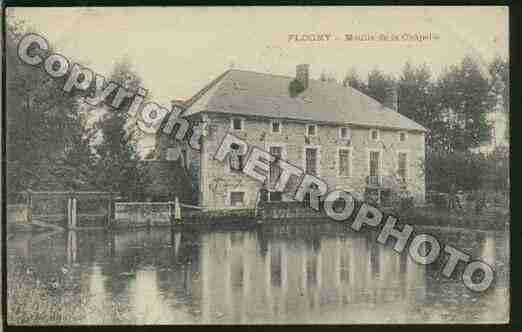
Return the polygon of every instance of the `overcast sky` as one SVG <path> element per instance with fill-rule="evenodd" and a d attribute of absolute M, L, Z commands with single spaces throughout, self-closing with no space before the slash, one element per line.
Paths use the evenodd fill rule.
<path fill-rule="evenodd" d="M 16 8 L 14 12 L 16 17 L 43 34 L 58 52 L 89 67 L 99 74 L 108 74 L 117 60 L 126 57 L 131 60 L 156 102 L 168 107 L 171 99 L 187 99 L 214 78 L 231 67 L 242 69 L 294 76 L 296 63 L 310 63 L 312 78 L 317 78 L 323 72 L 334 75 L 339 81 L 353 65 L 363 77 L 376 66 L 382 70 L 397 75 L 406 61 L 410 60 L 415 64 L 427 63 L 435 75 L 467 54 L 471 55 L 484 64 L 497 55 L 508 57 L 508 7 L 261 7 L 177 7 L 149 7 L 109 8 Z M 345 41 L 345 34 L 375 35 L 380 33 L 392 34 L 417 33 L 437 35 L 440 39 L 421 42 L 393 41 Z M 331 34 L 330 41 L 302 42 L 289 41 L 289 34 Z"/>

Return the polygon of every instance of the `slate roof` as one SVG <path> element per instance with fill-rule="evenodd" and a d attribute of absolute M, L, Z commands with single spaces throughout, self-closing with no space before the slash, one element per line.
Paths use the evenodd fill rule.
<path fill-rule="evenodd" d="M 228 70 L 206 86 L 186 103 L 188 107 L 183 115 L 188 116 L 203 112 L 213 112 L 242 115 L 247 115 L 286 119 L 336 123 L 407 130 L 426 131 L 424 127 L 397 112 L 385 107 L 379 102 L 355 89 L 332 82 L 323 82 L 316 80 L 310 80 L 308 88 L 296 97 L 290 97 L 288 89 L 290 83 L 295 77 L 274 75 L 241 70 Z"/>

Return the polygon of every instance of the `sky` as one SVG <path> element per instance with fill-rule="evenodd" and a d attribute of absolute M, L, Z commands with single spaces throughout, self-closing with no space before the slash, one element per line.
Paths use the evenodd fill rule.
<path fill-rule="evenodd" d="M 142 78 L 154 101 L 168 107 L 172 99 L 187 99 L 218 75 L 231 68 L 295 76 L 295 66 L 300 63 L 310 63 L 311 78 L 318 78 L 322 71 L 340 80 L 354 66 L 363 78 L 375 67 L 397 76 L 407 60 L 417 64 L 426 63 L 436 75 L 468 54 L 485 64 L 497 55 L 508 57 L 508 7 L 411 7 L 136 7 L 78 8 L 14 8 L 14 16 L 44 35 L 59 53 L 89 67 L 98 74 L 109 74 L 116 61 L 128 58 Z M 401 36 L 406 33 L 436 34 L 439 38 L 426 41 L 345 41 L 345 34 L 361 35 L 382 33 Z M 330 41 L 290 41 L 290 34 L 332 34 Z"/>
<path fill-rule="evenodd" d="M 230 68 L 293 76 L 297 64 L 306 63 L 310 65 L 310 76 L 317 79 L 323 72 L 340 80 L 354 67 L 363 79 L 371 69 L 377 68 L 397 77 L 407 60 L 416 65 L 427 64 L 435 77 L 449 66 L 459 62 L 466 54 L 475 57 L 486 73 L 487 64 L 496 56 L 508 57 L 509 28 L 507 7 L 394 7 L 151 7 L 63 8 L 9 8 L 12 13 L 7 19 L 23 20 L 27 26 L 43 35 L 57 52 L 76 62 L 88 67 L 98 74 L 108 75 L 117 61 L 128 59 L 142 78 L 144 87 L 149 91 L 150 100 L 168 108 L 172 99 L 188 99 L 212 80 Z M 418 41 L 401 39 L 416 33 L 431 36 L 430 40 Z M 400 40 L 360 40 L 372 36 L 378 39 L 380 34 Z M 140 149 L 144 155 L 154 143 L 145 141 Z M 347 41 L 345 35 L 353 35 L 353 40 Z"/>

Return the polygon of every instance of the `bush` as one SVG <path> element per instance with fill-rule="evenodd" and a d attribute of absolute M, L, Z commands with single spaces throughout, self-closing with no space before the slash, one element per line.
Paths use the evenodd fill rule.
<path fill-rule="evenodd" d="M 290 82 L 289 87 L 289 93 L 291 97 L 295 97 L 296 96 L 300 93 L 304 91 L 304 87 L 302 83 L 299 81 L 294 79 L 294 80 Z"/>

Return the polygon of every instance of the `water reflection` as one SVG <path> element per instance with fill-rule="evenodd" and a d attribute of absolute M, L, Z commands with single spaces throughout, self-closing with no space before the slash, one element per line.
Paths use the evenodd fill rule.
<path fill-rule="evenodd" d="M 42 280 L 50 280 L 65 268 L 68 272 L 63 283 L 75 288 L 78 296 L 88 295 L 92 304 L 105 310 L 109 316 L 103 317 L 87 314 L 83 323 L 101 324 L 128 323 L 146 324 L 177 323 L 273 323 L 342 322 L 351 323 L 455 321 L 493 321 L 506 318 L 508 307 L 506 234 L 482 233 L 475 238 L 477 250 L 473 254 L 500 268 L 498 281 L 494 290 L 486 294 L 475 294 L 465 289 L 458 280 L 444 279 L 437 270 L 417 264 L 407 255 L 399 255 L 391 249 L 377 244 L 374 235 L 353 234 L 337 224 L 302 226 L 265 226 L 255 231 L 182 232 L 165 229 L 107 233 L 95 232 L 70 232 L 41 238 L 24 236 L 13 239 L 8 245 L 10 262 L 18 259 L 33 266 Z M 440 233 L 439 237 L 449 239 L 456 247 L 465 236 Z"/>

